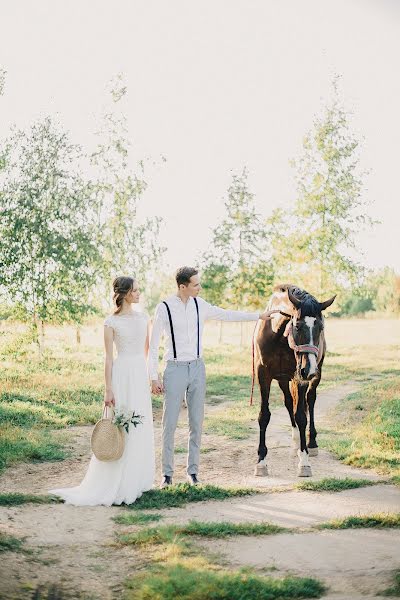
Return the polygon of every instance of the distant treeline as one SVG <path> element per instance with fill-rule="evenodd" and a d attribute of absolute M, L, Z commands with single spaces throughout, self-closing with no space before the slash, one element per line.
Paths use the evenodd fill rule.
<path fill-rule="evenodd" d="M 102 315 L 109 307 L 112 277 L 122 274 L 133 274 L 139 279 L 149 313 L 161 298 L 174 290 L 173 274 L 165 276 L 162 261 L 164 251 L 159 238 L 161 219 L 157 217 L 139 220 L 138 210 L 146 190 L 145 167 L 149 162 L 135 158 L 123 109 L 128 89 L 119 75 L 111 86 L 108 109 L 102 117 L 94 148 L 84 149 L 71 142 L 69 132 L 48 116 L 24 131 L 15 129 L 0 144 L 0 317 L 30 321 L 32 337 L 41 353 L 45 343 L 45 324 L 76 324 L 78 342 L 80 325 L 91 317 Z M 224 216 L 212 229 L 210 246 L 196 258 L 201 272 L 204 297 L 214 304 L 241 309 L 265 308 L 275 283 L 290 282 L 304 288 L 321 300 L 338 294 L 332 309 L 339 317 L 372 312 L 399 315 L 399 276 L 389 269 L 368 276 L 360 261 L 348 258 L 356 255 L 356 238 L 361 228 L 375 225 L 367 215 L 362 172 L 359 168 L 359 142 L 350 130 L 348 116 L 341 104 L 335 78 L 332 97 L 305 137 L 301 154 L 293 164 L 298 193 L 293 203 L 282 209 L 276 209 L 279 198 L 265 198 L 265 214 L 270 214 L 268 220 L 257 213 L 255 198 L 249 187 L 247 167 L 233 174 L 224 201 Z M 195 216 L 185 226 L 195 228 Z M 0 95 L 3 86 L 0 72 Z"/>

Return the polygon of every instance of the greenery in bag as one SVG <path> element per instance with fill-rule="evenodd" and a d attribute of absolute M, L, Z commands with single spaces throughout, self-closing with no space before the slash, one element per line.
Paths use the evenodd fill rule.
<path fill-rule="evenodd" d="M 144 423 L 143 422 L 144 416 L 137 414 L 133 411 L 128 413 L 119 413 L 114 415 L 112 422 L 119 427 L 124 428 L 127 433 L 129 433 L 129 428 L 132 423 L 136 429 L 137 425 Z"/>

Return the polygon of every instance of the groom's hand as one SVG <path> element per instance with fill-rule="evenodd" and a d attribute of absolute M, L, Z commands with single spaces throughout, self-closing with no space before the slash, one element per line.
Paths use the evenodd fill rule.
<path fill-rule="evenodd" d="M 262 320 L 266 320 L 270 319 L 273 314 L 281 312 L 279 311 L 281 310 L 275 309 L 273 310 L 266 311 L 260 314 L 259 318 Z"/>
<path fill-rule="evenodd" d="M 151 385 L 151 390 L 152 394 L 157 395 L 159 395 L 163 393 L 163 384 L 158 380 L 152 380 Z"/>

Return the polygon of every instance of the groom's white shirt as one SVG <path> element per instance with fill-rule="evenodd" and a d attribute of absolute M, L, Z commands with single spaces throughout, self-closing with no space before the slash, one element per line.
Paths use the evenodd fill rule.
<path fill-rule="evenodd" d="M 195 303 L 191 296 L 185 304 L 178 296 L 174 295 L 165 300 L 170 308 L 174 331 L 177 357 L 177 361 L 189 361 L 197 358 L 197 315 Z M 164 360 L 168 361 L 174 359 L 171 333 L 167 310 L 164 304 L 160 303 L 156 308 L 149 349 L 149 373 L 151 380 L 158 380 L 158 357 L 160 338 L 164 334 L 166 338 Z M 210 304 L 200 297 L 197 297 L 199 312 L 200 338 L 200 356 L 202 356 L 202 334 L 205 320 L 240 321 L 258 321 L 260 312 L 249 312 L 226 310 Z"/>

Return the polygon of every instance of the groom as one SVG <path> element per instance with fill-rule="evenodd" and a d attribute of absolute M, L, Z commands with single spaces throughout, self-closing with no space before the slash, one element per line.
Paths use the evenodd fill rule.
<path fill-rule="evenodd" d="M 198 270 L 190 267 L 182 267 L 176 272 L 177 293 L 159 304 L 156 309 L 149 349 L 149 371 L 152 382 L 152 394 L 164 394 L 164 405 L 162 421 L 162 477 L 161 487 L 171 486 L 174 466 L 174 437 L 183 397 L 186 391 L 189 426 L 189 443 L 187 465 L 187 478 L 192 486 L 199 483 L 197 478 L 199 467 L 201 436 L 203 423 L 206 382 L 205 366 L 202 357 L 202 337 L 204 322 L 210 319 L 228 321 L 256 321 L 260 319 L 267 320 L 274 311 L 268 311 L 263 313 L 226 310 L 210 304 L 199 296 L 201 285 Z M 160 338 L 164 333 L 166 337 L 165 354 L 166 366 L 162 382 L 158 375 L 158 357 Z"/>

